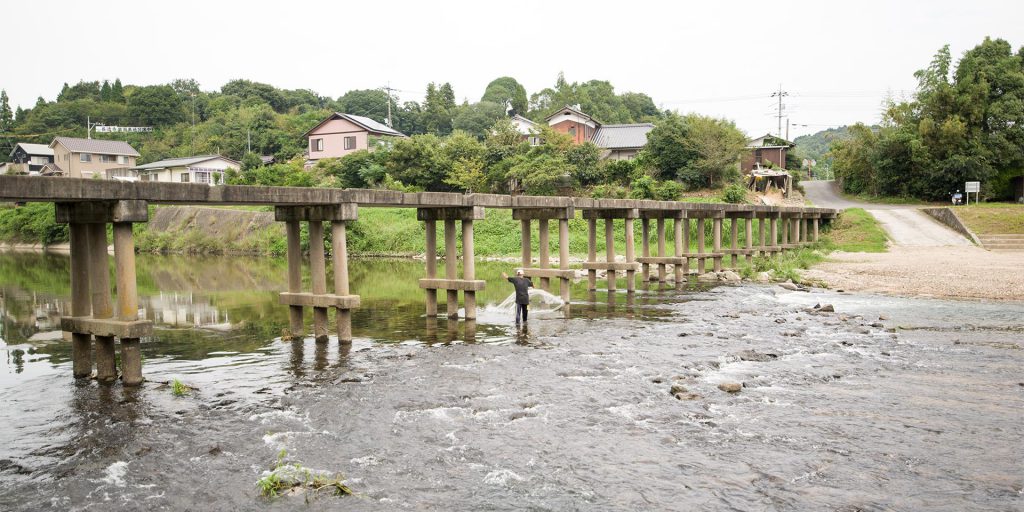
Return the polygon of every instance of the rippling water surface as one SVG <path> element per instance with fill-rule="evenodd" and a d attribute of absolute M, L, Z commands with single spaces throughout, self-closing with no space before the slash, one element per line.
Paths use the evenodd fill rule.
<path fill-rule="evenodd" d="M 68 345 L 55 330 L 67 306 L 67 259 L 59 256 L 0 254 L 0 510 L 253 510 L 1019 510 L 1024 502 L 1024 327 L 1024 305 L 893 298 L 819 291 L 791 292 L 769 286 L 638 290 L 636 295 L 589 293 L 577 283 L 568 317 L 543 314 L 518 331 L 506 313 L 486 308 L 476 325 L 422 317 L 421 266 L 415 262 L 355 261 L 352 265 L 353 291 L 362 295 L 364 307 L 354 315 L 355 342 L 349 347 L 279 340 L 288 315 L 275 298 L 285 286 L 282 262 L 231 258 L 139 257 L 141 307 L 158 328 L 143 344 L 146 384 L 137 390 L 71 379 Z M 284 449 L 288 461 L 342 475 L 356 496 L 288 496 L 270 502 L 259 498 L 254 483 Z M 496 276 L 509 266 L 480 263 L 477 272 L 490 282 L 479 302 L 497 305 L 512 291 Z M 165 382 L 178 378 L 196 391 L 176 398 Z M 730 395 L 717 386 L 742 382 L 742 391 Z M 814 313 L 817 304 L 833 304 L 836 313 Z"/>

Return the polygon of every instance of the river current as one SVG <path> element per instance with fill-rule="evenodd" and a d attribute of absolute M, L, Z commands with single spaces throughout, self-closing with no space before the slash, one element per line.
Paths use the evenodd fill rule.
<path fill-rule="evenodd" d="M 801 292 L 765 285 L 639 289 L 635 294 L 590 292 L 577 282 L 568 314 L 534 315 L 524 330 L 515 328 L 511 313 L 496 308 L 512 291 L 497 275 L 512 265 L 480 262 L 476 272 L 489 282 L 477 301 L 485 306 L 476 325 L 423 317 L 423 296 L 416 284 L 423 265 L 412 261 L 353 260 L 352 287 L 364 304 L 353 316 L 355 340 L 351 346 L 279 339 L 288 315 L 275 296 L 286 287 L 284 263 L 276 260 L 139 256 L 140 305 L 157 330 L 143 345 L 145 384 L 137 390 L 71 379 L 69 344 L 60 337 L 58 317 L 69 309 L 66 256 L 0 253 L 0 510 L 1022 510 L 1024 501 L 1024 305 L 889 297 L 820 290 Z M 259 496 L 255 482 L 283 455 L 286 461 L 339 475 L 356 494 L 342 497 L 298 492 L 270 501 Z M 166 383 L 176 378 L 194 389 L 177 397 Z M 736 394 L 718 388 L 741 383 Z"/>

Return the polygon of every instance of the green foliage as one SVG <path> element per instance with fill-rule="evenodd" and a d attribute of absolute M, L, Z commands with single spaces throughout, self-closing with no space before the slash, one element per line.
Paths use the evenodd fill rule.
<path fill-rule="evenodd" d="M 530 118 L 538 121 L 567 105 L 579 105 L 583 111 L 604 123 L 629 123 L 654 120 L 663 116 L 650 97 L 641 93 L 630 93 L 616 94 L 612 85 L 608 81 L 592 80 L 581 83 L 568 83 L 563 74 L 559 73 L 554 87 L 542 90 L 530 96 Z"/>
<path fill-rule="evenodd" d="M 181 99 L 172 87 L 165 85 L 138 87 L 128 98 L 128 116 L 132 122 L 142 126 L 168 125 L 184 121 L 185 117 Z"/>
<path fill-rule="evenodd" d="M 746 203 L 746 195 L 747 189 L 740 183 L 732 183 L 724 188 L 721 195 L 722 202 L 731 203 Z"/>
<path fill-rule="evenodd" d="M 621 185 L 613 184 L 601 184 L 592 188 L 590 192 L 590 197 L 600 199 L 604 198 L 611 199 L 626 199 L 629 195 L 629 190 Z"/>
<path fill-rule="evenodd" d="M 526 90 L 520 83 L 513 78 L 508 76 L 498 78 L 488 83 L 480 102 L 491 102 L 500 105 L 504 114 L 505 105 L 510 105 L 513 113 L 525 116 L 527 113 L 528 103 Z"/>
<path fill-rule="evenodd" d="M 189 391 L 190 387 L 181 382 L 179 379 L 176 378 L 172 380 L 171 385 L 172 395 L 179 397 L 185 396 Z"/>
<path fill-rule="evenodd" d="M 341 475 L 328 475 L 323 472 L 316 472 L 297 463 L 286 463 L 287 451 L 283 449 L 279 452 L 276 462 L 270 471 L 266 471 L 257 481 L 256 486 L 260 496 L 266 499 L 274 499 L 291 490 L 302 488 L 306 493 L 307 503 L 311 496 L 314 497 L 321 492 L 327 491 L 336 496 L 349 495 L 353 494 L 353 490 L 344 484 Z"/>
<path fill-rule="evenodd" d="M 659 123 L 648 134 L 648 144 L 644 152 L 661 177 L 678 179 L 690 189 L 711 188 L 738 175 L 738 163 L 745 146 L 745 136 L 729 121 L 693 114 L 685 116 L 670 115 Z"/>
<path fill-rule="evenodd" d="M 39 244 L 46 246 L 69 241 L 67 225 L 55 223 L 55 210 L 53 204 L 47 203 L 30 203 L 21 207 L 0 209 L 0 239 L 13 242 Z"/>
<path fill-rule="evenodd" d="M 505 118 L 505 107 L 501 104 L 489 101 L 481 101 L 481 102 L 469 105 L 465 105 L 458 108 L 452 125 L 455 130 L 460 130 L 468 133 L 481 140 L 486 137 L 490 128 L 499 120 Z"/>
<path fill-rule="evenodd" d="M 828 247 L 835 250 L 850 252 L 886 252 L 888 236 L 875 218 L 868 212 L 860 208 L 849 208 L 844 210 L 839 218 L 832 222 L 827 233 Z"/>
<path fill-rule="evenodd" d="M 10 106 L 8 96 L 5 90 L 0 90 L 0 133 L 6 134 L 8 132 L 13 128 L 15 118 Z M 1 158 L 8 156 L 4 155 Z"/>
<path fill-rule="evenodd" d="M 882 126 L 877 132 L 862 125 L 851 126 L 849 139 L 833 143 L 831 153 L 836 173 L 847 193 L 887 196 L 908 196 L 932 200 L 945 200 L 954 190 L 962 189 L 964 181 L 999 182 L 999 177 L 1024 167 L 1024 65 L 1021 51 L 1015 53 L 1005 40 L 986 38 L 982 43 L 965 53 L 951 74 L 952 60 L 947 46 L 939 50 L 928 67 L 916 72 L 918 87 L 913 101 L 890 103 L 885 113 Z M 1008 189 L 992 186 L 985 193 L 1007 195 Z"/>

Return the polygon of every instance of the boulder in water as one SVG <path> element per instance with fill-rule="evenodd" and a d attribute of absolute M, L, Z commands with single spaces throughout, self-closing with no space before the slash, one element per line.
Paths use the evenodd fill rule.
<path fill-rule="evenodd" d="M 742 387 L 742 383 L 732 382 L 723 382 L 718 385 L 718 388 L 723 391 L 729 393 L 737 393 L 741 391 Z"/>

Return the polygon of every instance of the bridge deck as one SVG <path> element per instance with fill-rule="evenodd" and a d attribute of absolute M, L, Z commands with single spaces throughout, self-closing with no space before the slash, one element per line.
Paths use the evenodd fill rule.
<path fill-rule="evenodd" d="M 403 193 L 389 190 L 276 187 L 150 182 L 132 182 L 54 177 L 0 176 L 0 202 L 72 202 L 140 200 L 155 204 L 306 206 L 354 203 L 362 207 L 448 208 L 475 207 L 506 209 L 553 208 L 572 207 L 583 210 L 606 210 L 637 209 L 649 211 L 683 211 L 689 217 L 708 217 L 720 212 L 740 214 L 745 212 L 795 214 L 816 214 L 826 217 L 835 216 L 836 210 L 820 208 L 694 203 L 667 201 L 616 199 L 599 199 L 557 196 L 517 196 L 493 194 L 468 194 L 437 192 Z"/>

